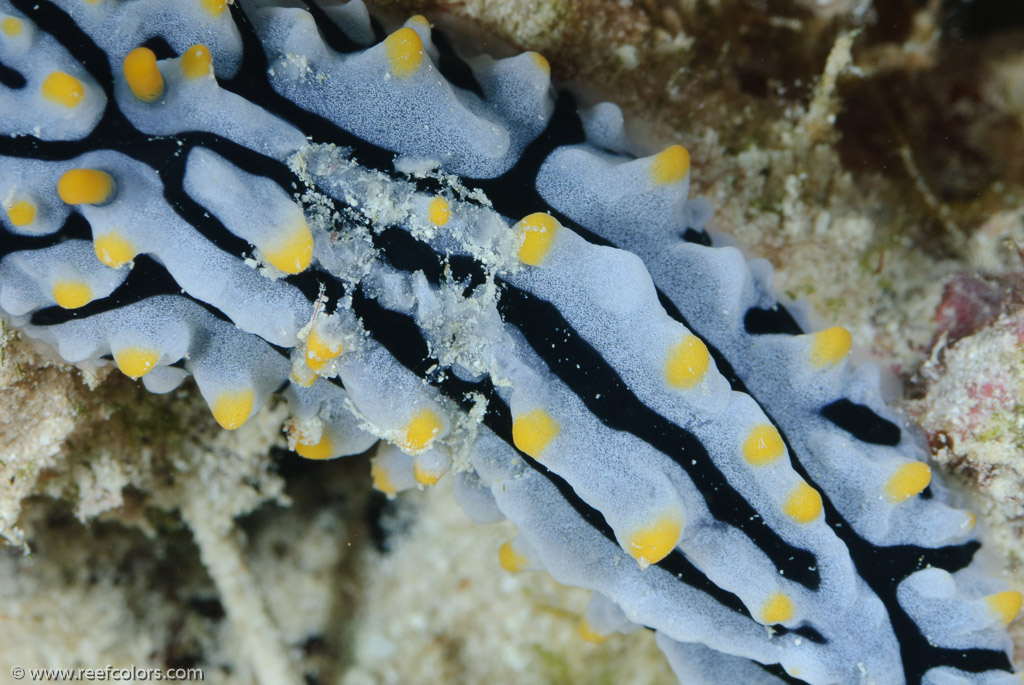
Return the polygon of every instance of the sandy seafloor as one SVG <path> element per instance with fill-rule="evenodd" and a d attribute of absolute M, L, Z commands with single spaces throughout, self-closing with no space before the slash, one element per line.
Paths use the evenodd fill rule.
<path fill-rule="evenodd" d="M 433 21 L 489 37 L 487 49 L 535 49 L 549 57 L 555 78 L 593 99 L 615 95 L 637 135 L 655 148 L 681 141 L 693 154 L 692 194 L 710 197 L 716 209 L 712 228 L 731 234 L 748 253 L 774 263 L 778 291 L 809 302 L 821 324 L 843 323 L 852 331 L 861 355 L 892 371 L 895 402 L 921 422 L 940 466 L 979 512 L 992 571 L 1024 590 L 1020 545 L 1024 435 L 1024 322 L 1020 322 L 1020 245 L 1024 239 L 1024 18 L 996 0 L 926 2 L 697 0 L 651 1 L 546 0 L 395 2 L 383 8 L 398 15 L 423 11 Z M 367 455 L 326 463 L 305 462 L 283 448 L 284 407 L 274 402 L 236 433 L 217 429 L 193 385 L 157 398 L 110 369 L 67 367 L 7 328 L 0 343 L 0 682 L 15 667 L 200 667 L 213 683 L 675 683 L 647 630 L 590 644 L 576 630 L 588 593 L 560 586 L 542 572 L 505 573 L 498 564 L 497 548 L 515 532 L 509 523 L 478 526 L 465 517 L 451 498 L 451 481 L 389 501 L 371 490 Z"/>

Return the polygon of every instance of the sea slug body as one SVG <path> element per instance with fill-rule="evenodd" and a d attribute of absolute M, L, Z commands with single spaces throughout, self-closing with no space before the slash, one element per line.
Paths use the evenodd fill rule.
<path fill-rule="evenodd" d="M 543 568 L 561 582 L 595 591 L 580 630 L 588 640 L 647 626 L 684 683 L 1016 683 L 1004 626 L 1019 612 L 1022 597 L 977 570 L 973 515 L 953 507 L 914 436 L 880 398 L 876 369 L 847 365 L 851 336 L 839 326 L 812 333 L 803 315 L 780 304 L 772 291 L 770 266 L 717 243 L 703 228 L 711 208 L 689 197 L 690 154 L 678 144 L 644 157 L 625 135 L 620 109 L 606 102 L 580 111 L 571 95 L 552 89 L 548 63 L 539 54 L 464 58 L 420 16 L 386 33 L 359 0 L 336 6 L 277 7 L 266 1 L 0 0 L 0 311 L 27 335 L 49 344 L 69 363 L 112 363 L 155 393 L 170 392 L 190 374 L 222 427 L 237 429 L 278 392 L 288 402 L 290 447 L 310 460 L 358 454 L 382 440 L 373 463 L 374 486 L 390 495 L 453 474 L 460 505 L 481 523 L 507 516 L 521 532 L 499 551 L 505 569 Z"/>

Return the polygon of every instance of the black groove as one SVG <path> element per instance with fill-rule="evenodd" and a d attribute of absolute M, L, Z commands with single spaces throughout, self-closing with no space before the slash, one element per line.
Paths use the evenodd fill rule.
<path fill-rule="evenodd" d="M 305 3 L 317 27 L 318 31 L 328 47 L 341 54 L 349 54 L 365 48 L 349 37 L 324 11 L 317 2 L 309 1 Z"/>
<path fill-rule="evenodd" d="M 581 518 L 613 544 L 618 545 L 613 532 L 601 512 L 580 499 L 566 481 L 515 448 L 511 433 L 512 419 L 509 407 L 497 394 L 489 377 L 475 382 L 462 380 L 452 374 L 434 378 L 432 384 L 467 411 L 472 407 L 474 394 L 483 395 L 487 401 L 487 408 L 483 420 L 484 424 L 519 454 L 524 463 L 551 483 Z M 352 293 L 352 307 L 374 339 L 388 350 L 400 364 L 421 377 L 438 364 L 437 360 L 429 355 L 429 349 L 419 328 L 411 317 L 385 308 L 357 287 Z M 675 550 L 657 565 L 692 587 L 707 594 L 723 605 L 749 617 L 748 613 L 739 598 L 716 585 L 690 563 L 681 552 Z"/>
<path fill-rule="evenodd" d="M 798 335 L 804 332 L 786 308 L 780 304 L 776 304 L 773 308 L 764 308 L 750 307 L 744 317 L 744 326 L 747 333 L 751 335 L 777 334 Z"/>
<path fill-rule="evenodd" d="M 19 72 L 13 68 L 7 66 L 0 61 L 0 85 L 9 89 L 16 90 L 24 88 L 27 84 L 25 77 Z"/>
<path fill-rule="evenodd" d="M 706 505 L 714 517 L 740 530 L 767 555 L 782 576 L 813 590 L 820 585 L 817 560 L 812 553 L 789 544 L 767 525 L 754 508 L 728 482 L 703 445 L 694 435 L 661 416 L 641 402 L 597 350 L 579 336 L 554 305 L 499 280 L 501 285 L 498 308 L 503 320 L 516 326 L 554 374 L 573 392 L 602 423 L 611 429 L 630 433 L 668 456 L 687 474 L 704 496 Z"/>
<path fill-rule="evenodd" d="M 31 250 L 47 248 L 74 239 L 91 240 L 92 236 L 90 226 L 83 216 L 75 212 L 71 212 L 66 218 L 62 226 L 52 234 L 34 236 L 3 232 L 0 236 L 0 256 L 6 254 L 24 250 Z"/>
<path fill-rule="evenodd" d="M 431 40 L 438 50 L 439 56 L 437 68 L 445 79 L 452 85 L 471 92 L 483 98 L 483 91 L 468 63 L 457 55 L 447 37 L 439 31 L 432 31 Z"/>
<path fill-rule="evenodd" d="M 843 398 L 828 405 L 821 410 L 821 415 L 839 428 L 849 433 L 859 440 L 867 443 L 886 446 L 897 446 L 901 438 L 901 429 L 895 424 L 880 416 L 867 406 L 855 403 L 849 399 Z"/>
<path fill-rule="evenodd" d="M 153 51 L 157 60 L 162 60 L 174 58 L 179 56 L 162 35 L 156 34 L 145 40 L 140 47 L 146 47 Z"/>
<path fill-rule="evenodd" d="M 65 309 L 58 306 L 53 306 L 34 312 L 31 317 L 31 325 L 42 326 L 59 325 L 72 320 L 87 318 L 121 308 L 158 295 L 181 295 L 181 288 L 164 267 L 147 255 L 137 255 L 134 260 L 134 265 L 123 282 L 107 297 L 96 299 L 77 309 Z M 226 316 L 218 312 L 220 319 L 229 321 Z"/>
<path fill-rule="evenodd" d="M 712 243 L 711 238 L 705 230 L 699 230 L 692 228 L 687 228 L 680 236 L 683 240 L 689 243 L 698 244 L 707 247 L 711 247 Z"/>

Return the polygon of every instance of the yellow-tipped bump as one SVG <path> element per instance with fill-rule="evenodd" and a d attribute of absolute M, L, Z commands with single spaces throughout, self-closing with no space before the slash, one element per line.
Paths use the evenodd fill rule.
<path fill-rule="evenodd" d="M 1024 596 L 1019 592 L 1010 590 L 987 596 L 985 600 L 990 610 L 1004 626 L 1012 622 L 1018 615 L 1024 603 Z"/>
<path fill-rule="evenodd" d="M 301 218 L 286 229 L 279 232 L 284 234 L 280 239 L 276 240 L 273 248 L 262 250 L 266 260 L 275 268 L 287 274 L 296 274 L 302 272 L 309 266 L 313 252 L 313 239 L 312 234 L 304 218 Z"/>
<path fill-rule="evenodd" d="M 25 200 L 19 200 L 6 207 L 6 213 L 11 224 L 17 227 L 24 226 L 31 224 L 34 220 L 37 212 L 36 207 L 32 202 Z"/>
<path fill-rule="evenodd" d="M 773 462 L 785 453 L 785 446 L 777 429 L 769 424 L 761 424 L 754 427 L 750 432 L 743 445 L 742 452 L 747 462 L 756 466 L 760 466 Z"/>
<path fill-rule="evenodd" d="M 315 329 L 310 332 L 307 339 L 305 360 L 308 367 L 315 371 L 321 370 L 327 363 L 340 355 L 344 349 L 340 342 L 330 342 L 321 337 Z"/>
<path fill-rule="evenodd" d="M 151 371 L 155 366 L 159 358 L 159 352 L 153 348 L 128 347 L 113 351 L 114 361 L 121 372 L 134 379 L 138 379 Z"/>
<path fill-rule="evenodd" d="M 0 29 L 7 37 L 15 37 L 21 34 L 23 30 L 22 22 L 16 17 L 9 16 L 4 18 L 2 22 L 0 22 Z"/>
<path fill-rule="evenodd" d="M 424 54 L 422 41 L 419 35 L 413 28 L 403 27 L 390 35 L 385 39 L 384 44 L 389 65 L 392 74 L 397 77 L 404 78 L 408 77 L 416 71 L 422 62 Z"/>
<path fill-rule="evenodd" d="M 323 460 L 331 458 L 333 455 L 334 446 L 331 440 L 324 434 L 322 434 L 320 440 L 314 444 L 307 443 L 300 440 L 296 445 L 295 451 L 302 457 L 313 460 Z"/>
<path fill-rule="evenodd" d="M 197 44 L 189 48 L 182 56 L 180 62 L 180 66 L 183 74 L 186 79 L 191 80 L 209 76 L 213 73 L 212 68 L 212 57 L 208 47 L 202 44 Z"/>
<path fill-rule="evenodd" d="M 293 366 L 289 375 L 289 380 L 294 383 L 302 387 L 312 387 L 318 378 L 317 374 L 306 366 L 298 365 Z"/>
<path fill-rule="evenodd" d="M 502 568 L 509 572 L 519 572 L 528 566 L 528 559 L 517 551 L 514 547 L 511 541 L 507 541 L 500 546 L 498 552 L 499 562 Z"/>
<path fill-rule="evenodd" d="M 896 503 L 904 501 L 920 493 L 929 485 L 931 478 L 931 469 L 926 463 L 914 461 L 901 467 L 889 478 L 885 485 L 885 493 L 892 502 Z"/>
<path fill-rule="evenodd" d="M 546 75 L 550 75 L 550 63 L 542 54 L 535 52 L 527 52 L 533 60 L 538 69 Z"/>
<path fill-rule="evenodd" d="M 697 337 L 693 335 L 688 335 L 682 340 L 671 347 L 665 367 L 666 382 L 673 388 L 684 389 L 691 388 L 701 381 L 709 368 L 710 360 L 709 353 L 704 343 Z"/>
<path fill-rule="evenodd" d="M 227 0 L 199 0 L 200 6 L 212 17 L 218 17 L 225 11 L 227 4 Z"/>
<path fill-rule="evenodd" d="M 132 244 L 115 230 L 113 230 L 105 234 L 94 238 L 94 251 L 100 262 L 109 267 L 117 269 L 130 262 L 137 254 Z"/>
<path fill-rule="evenodd" d="M 784 513 L 798 523 L 805 524 L 817 519 L 822 511 L 822 499 L 820 494 L 812 487 L 806 483 L 800 483 L 789 495 L 783 507 Z"/>
<path fill-rule="evenodd" d="M 761 607 L 760 616 L 760 622 L 766 625 L 773 625 L 788 622 L 794 617 L 794 607 L 790 598 L 786 595 L 782 593 L 773 593 L 765 602 Z"/>
<path fill-rule="evenodd" d="M 443 474 L 443 472 L 425 468 L 418 461 L 414 461 L 414 477 L 417 483 L 428 486 L 432 486 L 438 482 Z"/>
<path fill-rule="evenodd" d="M 524 453 L 538 460 L 547 446 L 560 432 L 560 427 L 557 421 L 542 409 L 536 409 L 513 419 L 513 438 L 515 446 Z"/>
<path fill-rule="evenodd" d="M 57 190 L 61 200 L 67 204 L 84 204 L 101 205 L 111 200 L 116 190 L 116 185 L 112 175 L 98 169 L 82 168 L 77 168 L 66 171 L 58 181 Z"/>
<path fill-rule="evenodd" d="M 249 389 L 234 391 L 223 391 L 218 395 L 211 408 L 212 413 L 217 423 L 227 430 L 234 430 L 244 424 L 251 414 L 254 402 L 254 391 Z"/>
<path fill-rule="evenodd" d="M 375 489 L 391 497 L 397 494 L 397 489 L 387 468 L 376 459 L 371 461 L 371 472 L 372 484 Z"/>
<path fill-rule="evenodd" d="M 64 72 L 54 70 L 44 80 L 41 87 L 41 93 L 46 99 L 69 108 L 76 108 L 85 99 L 85 86 L 80 80 Z"/>
<path fill-rule="evenodd" d="M 686 177 L 690 168 L 690 155 L 687 149 L 680 145 L 673 145 L 654 156 L 650 171 L 652 179 L 656 185 L 665 185 L 680 181 Z"/>
<path fill-rule="evenodd" d="M 61 307 L 67 309 L 77 309 L 89 303 L 92 299 L 92 292 L 90 286 L 84 282 L 71 280 L 59 280 L 53 286 L 53 296 L 56 303 Z"/>
<path fill-rule="evenodd" d="M 545 259 L 552 245 L 556 233 L 561 226 L 557 220 L 545 213 L 533 213 L 522 219 L 516 226 L 519 236 L 522 241 L 518 254 L 521 261 L 532 266 L 539 266 Z"/>
<path fill-rule="evenodd" d="M 443 197 L 436 197 L 429 203 L 428 210 L 429 220 L 433 225 L 440 226 L 446 225 L 450 219 L 451 214 L 449 204 Z"/>
<path fill-rule="evenodd" d="M 608 637 L 599 633 L 589 624 L 585 617 L 581 617 L 577 625 L 580 636 L 586 641 L 591 643 L 598 644 L 604 642 Z"/>
<path fill-rule="evenodd" d="M 165 87 L 164 81 L 158 67 L 155 54 L 150 48 L 140 47 L 129 52 L 123 60 L 122 70 L 128 86 L 136 98 L 145 102 L 154 102 L 164 95 Z"/>
<path fill-rule="evenodd" d="M 649 565 L 659 562 L 673 550 L 678 542 L 682 531 L 683 523 L 681 516 L 675 512 L 668 512 L 660 517 L 651 525 L 640 529 L 629 536 L 626 547 L 626 551 L 637 560 L 641 568 L 645 568 Z"/>
<path fill-rule="evenodd" d="M 414 15 L 407 20 L 406 24 L 415 24 L 428 31 L 431 29 L 431 25 L 429 21 L 425 16 L 421 15 Z"/>
<path fill-rule="evenodd" d="M 811 360 L 813 365 L 818 368 L 836 364 L 848 355 L 852 346 L 852 337 L 846 329 L 840 326 L 835 326 L 813 334 L 813 338 L 811 346 Z"/>
<path fill-rule="evenodd" d="M 441 418 L 434 410 L 425 408 L 418 411 L 412 418 L 406 429 L 406 434 L 402 446 L 407 452 L 417 452 L 422 450 L 443 430 L 443 423 Z"/>

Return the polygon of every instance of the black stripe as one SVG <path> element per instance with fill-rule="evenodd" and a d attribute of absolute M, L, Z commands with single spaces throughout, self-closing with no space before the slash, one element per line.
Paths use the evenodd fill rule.
<path fill-rule="evenodd" d="M 387 309 L 365 294 L 360 286 L 352 291 L 352 308 L 374 340 L 381 344 L 403 366 L 418 376 L 428 379 L 432 385 L 465 410 L 473 409 L 476 395 L 484 396 L 488 404 L 482 422 L 517 453 L 525 464 L 549 481 L 580 517 L 599 533 L 618 547 L 614 534 L 601 512 L 580 499 L 566 481 L 517 449 L 512 438 L 512 416 L 508 406 L 495 391 L 492 381 L 488 377 L 476 382 L 463 380 L 450 373 L 427 372 L 439 368 L 439 361 L 431 356 L 422 332 L 410 316 Z M 658 566 L 693 588 L 703 592 L 730 609 L 749 617 L 749 613 L 738 597 L 714 584 L 678 550 L 673 550 Z"/>
<path fill-rule="evenodd" d="M 604 425 L 614 430 L 628 432 L 671 458 L 692 480 L 704 497 L 708 509 L 715 518 L 740 530 L 767 555 L 782 576 L 813 590 L 821 585 L 817 561 L 813 553 L 789 544 L 767 525 L 752 505 L 735 490 L 715 464 L 701 442 L 693 435 L 643 404 L 602 356 L 571 327 L 555 306 L 503 281 L 501 285 L 498 308 L 503 320 L 516 326 L 550 369 L 587 407 Z"/>
<path fill-rule="evenodd" d="M 770 308 L 762 308 L 752 307 L 745 313 L 744 324 L 746 332 L 751 335 L 777 334 L 792 335 L 799 335 L 803 332 L 788 310 L 779 303 Z"/>
<path fill-rule="evenodd" d="M 25 77 L 15 69 L 7 66 L 0 61 L 0 86 L 15 90 L 24 88 L 27 84 Z"/>
<path fill-rule="evenodd" d="M 318 31 L 326 44 L 334 51 L 344 54 L 354 53 L 365 48 L 349 37 L 324 11 L 316 1 L 308 0 L 305 4 L 317 27 Z"/>
<path fill-rule="evenodd" d="M 455 52 L 450 42 L 444 34 L 439 31 L 432 31 L 431 40 L 438 50 L 439 56 L 437 68 L 444 78 L 452 85 L 471 92 L 483 98 L 483 90 L 468 63 Z"/>
<path fill-rule="evenodd" d="M 887 446 L 897 446 L 901 438 L 901 430 L 897 425 L 880 416 L 870 408 L 845 398 L 836 401 L 823 408 L 820 413 L 825 418 L 841 429 L 845 430 L 861 441 L 873 444 Z"/>

